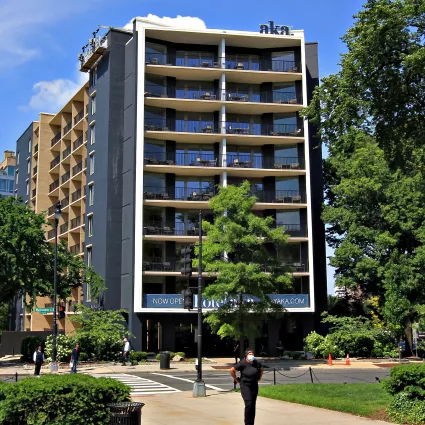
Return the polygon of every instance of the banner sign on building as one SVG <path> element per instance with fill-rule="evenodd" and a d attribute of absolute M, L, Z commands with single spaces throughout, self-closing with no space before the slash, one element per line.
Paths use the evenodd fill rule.
<path fill-rule="evenodd" d="M 183 294 L 143 294 L 143 308 L 183 308 Z M 285 308 L 305 308 L 309 307 L 309 296 L 306 294 L 270 294 L 269 297 L 276 303 Z M 208 300 L 203 297 L 202 304 L 203 309 L 213 309 L 218 308 L 226 302 L 227 300 L 222 301 Z M 257 298 L 244 295 L 245 300 L 255 302 Z M 198 308 L 197 296 L 195 293 L 194 298 L 194 309 Z"/>

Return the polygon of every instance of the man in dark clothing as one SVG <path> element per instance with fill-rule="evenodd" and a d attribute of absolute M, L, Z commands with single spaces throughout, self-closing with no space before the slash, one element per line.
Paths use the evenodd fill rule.
<path fill-rule="evenodd" d="M 70 373 L 73 374 L 73 373 L 77 373 L 77 366 L 79 359 L 80 352 L 79 349 L 79 344 L 77 343 L 72 351 L 71 356 L 71 362 L 72 364 Z"/>
<path fill-rule="evenodd" d="M 245 425 L 254 425 L 256 409 L 256 402 L 258 394 L 258 383 L 261 379 L 264 372 L 262 365 L 255 358 L 253 350 L 247 349 L 245 353 L 245 358 L 239 363 L 230 369 L 230 373 L 235 382 L 239 383 L 240 385 L 241 394 L 245 404 L 245 411 L 244 413 Z M 236 371 L 241 371 L 241 378 L 236 377 Z"/>
<path fill-rule="evenodd" d="M 233 344 L 233 349 L 234 353 L 235 363 L 238 363 L 238 359 L 240 358 L 239 349 L 240 351 L 240 346 L 239 341 L 235 341 L 234 346 Z"/>
<path fill-rule="evenodd" d="M 44 355 L 41 350 L 41 346 L 39 345 L 33 355 L 33 360 L 35 364 L 35 366 L 34 375 L 38 377 L 40 376 L 40 373 L 41 367 L 44 362 Z"/>

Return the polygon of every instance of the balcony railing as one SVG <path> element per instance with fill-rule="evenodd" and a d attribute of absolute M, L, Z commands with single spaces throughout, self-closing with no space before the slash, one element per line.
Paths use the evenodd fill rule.
<path fill-rule="evenodd" d="M 34 147 L 34 153 L 37 153 L 39 148 L 37 143 Z"/>
<path fill-rule="evenodd" d="M 72 127 L 72 121 L 70 121 L 70 122 L 66 124 L 63 128 L 63 131 L 65 135 Z"/>
<path fill-rule="evenodd" d="M 69 195 L 65 197 L 61 200 L 61 207 L 64 208 L 68 206 L 69 204 Z"/>
<path fill-rule="evenodd" d="M 73 149 L 75 150 L 80 146 L 83 144 L 83 135 L 79 136 L 73 143 Z"/>
<path fill-rule="evenodd" d="M 76 244 L 76 245 L 71 246 L 69 249 L 70 252 L 75 255 L 75 254 L 79 254 L 81 252 L 81 248 L 80 244 Z"/>
<path fill-rule="evenodd" d="M 148 186 L 144 188 L 144 199 L 151 200 L 173 200 L 196 201 L 208 201 L 216 194 L 216 190 L 212 187 L 208 188 L 203 188 L 194 186 L 185 188 L 177 187 L 176 188 L 172 187 L 167 189 L 158 187 L 150 187 Z"/>
<path fill-rule="evenodd" d="M 36 167 L 33 167 L 33 175 L 37 174 L 38 170 L 38 166 L 34 166 Z"/>
<path fill-rule="evenodd" d="M 70 178 L 70 171 L 68 171 L 62 175 L 61 178 L 61 182 L 62 184 L 69 180 Z"/>
<path fill-rule="evenodd" d="M 283 228 L 287 234 L 291 236 L 295 236 L 300 237 L 306 236 L 305 231 L 301 228 L 301 224 L 286 224 L 278 222 L 273 224 L 272 228 Z"/>
<path fill-rule="evenodd" d="M 55 231 L 56 230 L 52 229 L 48 231 L 48 234 L 47 238 L 50 239 L 54 238 L 55 236 Z"/>
<path fill-rule="evenodd" d="M 84 116 L 84 109 L 83 109 L 79 111 L 75 117 L 74 115 L 74 125 L 78 123 Z"/>
<path fill-rule="evenodd" d="M 304 133 L 302 129 L 296 124 L 266 124 L 230 121 L 226 122 L 180 120 L 172 120 L 157 118 L 145 118 L 145 131 L 187 132 L 192 133 L 200 133 L 204 134 L 221 133 L 239 135 L 276 136 L 303 137 Z"/>
<path fill-rule="evenodd" d="M 62 153 L 62 159 L 64 159 L 70 155 L 71 153 L 71 146 L 69 146 L 69 147 L 65 149 Z"/>
<path fill-rule="evenodd" d="M 252 191 L 252 195 L 257 197 L 258 201 L 256 202 L 265 203 L 274 203 L 295 204 L 306 203 L 306 197 L 305 192 L 302 192 L 294 190 L 277 190 L 273 191 L 255 190 L 257 191 Z"/>
<path fill-rule="evenodd" d="M 301 72 L 301 68 L 298 63 L 294 61 L 274 59 L 270 60 L 266 59 L 256 58 L 247 55 L 229 56 L 222 58 L 217 57 L 205 52 L 192 52 L 191 54 L 179 55 L 175 55 L 156 53 L 146 53 L 146 65 L 153 65 L 177 66 L 186 67 L 213 68 L 224 68 L 234 70 L 267 71 L 272 72 Z"/>
<path fill-rule="evenodd" d="M 146 223 L 143 229 L 144 235 L 166 235 L 170 236 L 174 235 L 179 236 L 199 236 L 199 223 L 189 222 L 177 222 L 167 224 L 155 222 L 150 223 Z M 205 231 L 203 231 L 204 236 L 205 235 Z"/>
<path fill-rule="evenodd" d="M 71 194 L 71 198 L 72 202 L 74 202 L 81 198 L 81 194 L 82 194 L 81 188 L 77 190 Z"/>
<path fill-rule="evenodd" d="M 219 97 L 215 91 L 211 88 L 205 88 L 203 89 L 198 87 L 183 89 L 185 90 L 176 89 L 174 94 L 172 96 L 168 96 L 166 87 L 162 87 L 157 85 L 146 85 L 145 90 L 145 97 L 149 97 L 164 98 L 170 97 L 180 99 L 217 100 L 219 100 Z"/>
<path fill-rule="evenodd" d="M 303 104 L 297 97 L 295 92 L 265 92 L 245 90 L 222 90 L 221 93 L 220 100 L 224 101 L 233 102 L 248 102 L 263 103 L 286 104 Z"/>
<path fill-rule="evenodd" d="M 83 161 L 80 161 L 79 163 L 72 168 L 72 174 L 73 176 L 77 174 L 82 171 L 83 167 Z"/>
<path fill-rule="evenodd" d="M 186 166 L 209 167 L 220 167 L 243 168 L 272 169 L 284 169 L 295 170 L 304 169 L 304 161 L 296 157 L 265 157 L 262 155 L 238 154 L 216 155 L 212 153 L 205 153 L 201 152 L 193 153 L 178 153 L 170 152 L 166 153 L 154 152 L 145 152 L 145 165 L 152 165 Z"/>
<path fill-rule="evenodd" d="M 32 197 L 35 197 L 36 195 L 36 189 L 35 187 L 32 191 Z"/>
<path fill-rule="evenodd" d="M 68 222 L 67 222 L 63 224 L 62 224 L 59 229 L 59 234 L 62 234 L 68 231 L 69 225 L 68 227 Z"/>
<path fill-rule="evenodd" d="M 60 201 L 62 209 L 69 205 L 69 196 L 66 196 Z M 52 204 L 48 209 L 48 216 L 49 216 L 55 213 L 56 208 L 56 204 Z"/>
<path fill-rule="evenodd" d="M 73 229 L 80 226 L 81 224 L 81 216 L 78 216 L 71 220 L 70 225 L 70 229 Z"/>
<path fill-rule="evenodd" d="M 51 146 L 53 147 L 56 143 L 60 141 L 61 137 L 61 132 L 59 131 L 54 137 L 51 141 Z"/>
<path fill-rule="evenodd" d="M 50 163 L 50 169 L 54 168 L 54 167 L 60 163 L 60 155 L 57 155 Z"/>
<path fill-rule="evenodd" d="M 49 192 L 51 192 L 57 188 L 59 187 L 59 178 L 54 181 L 54 182 L 49 185 Z"/>

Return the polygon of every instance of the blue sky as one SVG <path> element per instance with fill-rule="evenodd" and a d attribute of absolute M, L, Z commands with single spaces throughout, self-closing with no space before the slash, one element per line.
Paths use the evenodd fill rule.
<path fill-rule="evenodd" d="M 77 0 L 70 1 L 43 0 L 1 0 L 0 12 L 0 116 L 3 121 L 0 127 L 0 153 L 6 149 L 15 149 L 15 141 L 33 120 L 37 120 L 39 112 L 56 112 L 84 81 L 87 75 L 77 72 L 77 56 L 98 25 L 122 27 L 134 17 L 152 14 L 161 18 L 166 17 L 174 18 L 178 15 L 185 17 L 180 22 L 198 26 L 201 19 L 208 28 L 258 31 L 260 24 L 272 20 L 281 25 L 289 25 L 296 29 L 304 29 L 307 41 L 317 41 L 319 45 L 320 76 L 325 76 L 338 71 L 339 55 L 345 50 L 340 38 L 353 23 L 352 16 L 360 10 L 365 0 L 312 0 L 282 1 L 270 0 L 262 2 L 255 0 Z M 333 281 L 332 271 L 328 269 L 328 290 L 332 292 Z"/>

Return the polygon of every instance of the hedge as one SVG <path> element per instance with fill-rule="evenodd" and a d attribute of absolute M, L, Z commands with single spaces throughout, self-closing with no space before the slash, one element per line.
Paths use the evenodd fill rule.
<path fill-rule="evenodd" d="M 106 406 L 108 403 L 129 401 L 130 387 L 116 380 L 109 378 L 96 378 L 84 375 L 45 375 L 38 379 L 27 378 L 15 383 L 0 385 L 0 423 L 6 425 L 39 425 L 43 424 L 56 425 L 105 425 L 110 423 L 110 412 Z"/>
<path fill-rule="evenodd" d="M 425 400 L 425 364 L 409 364 L 407 365 L 402 365 L 394 367 L 390 371 L 390 377 L 384 381 L 384 387 L 387 392 L 392 395 L 395 395 L 402 392 L 407 392 L 412 399 Z"/>

